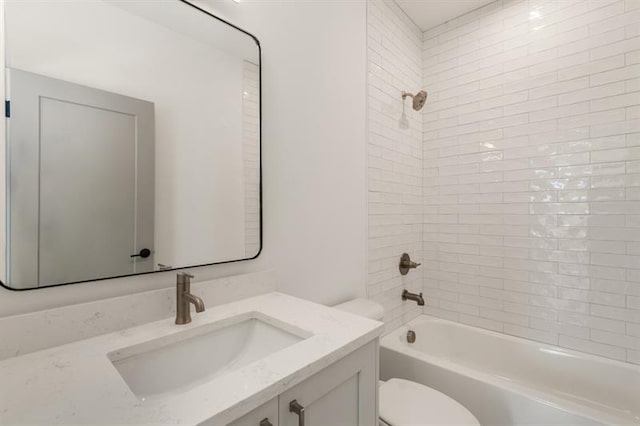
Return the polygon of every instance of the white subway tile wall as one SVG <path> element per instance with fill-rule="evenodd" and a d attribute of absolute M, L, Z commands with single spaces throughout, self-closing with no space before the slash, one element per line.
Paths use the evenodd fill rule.
<path fill-rule="evenodd" d="M 407 276 L 401 276 L 398 267 L 401 254 L 407 251 L 415 261 L 422 262 L 422 229 L 423 213 L 422 190 L 422 114 L 413 110 L 410 97 L 403 103 L 401 96 L 402 91 L 414 93 L 422 89 L 422 32 L 393 1 L 371 0 L 368 4 L 368 220 L 368 262 L 367 295 L 385 306 L 384 321 L 388 332 L 422 313 L 422 309 L 413 302 L 402 302 L 401 295 L 403 288 L 416 292 L 422 291 L 422 270 L 412 270 Z"/>
<path fill-rule="evenodd" d="M 504 1 L 496 2 L 423 33 L 423 85 L 430 95 L 423 111 L 424 259 L 425 313 L 513 335 L 633 363 L 640 363 L 640 0 L 598 0 Z M 379 79 L 372 77 L 371 121 L 377 125 L 380 114 L 389 124 L 372 127 L 371 152 L 372 195 L 393 197 L 394 203 L 370 202 L 378 211 L 417 211 L 401 197 L 402 187 L 388 193 L 374 191 L 385 166 L 393 169 L 406 140 L 413 160 L 413 139 L 379 138 L 378 133 L 394 135 L 392 118 L 376 108 L 392 101 L 379 102 L 377 97 L 393 96 L 396 80 L 408 74 L 400 64 L 415 60 L 413 49 L 403 63 L 390 52 L 383 55 L 390 63 Z M 400 216 L 377 216 L 374 209 L 370 232 L 389 230 L 388 244 L 375 244 L 391 252 L 395 242 L 414 234 L 394 232 L 402 225 Z M 374 267 L 387 272 L 385 260 L 372 256 L 371 288 L 395 289 L 399 284 L 376 276 Z M 394 45 L 392 51 L 399 55 L 406 53 Z M 392 150 L 393 160 L 382 156 Z M 385 217 L 390 224 L 377 223 Z"/>

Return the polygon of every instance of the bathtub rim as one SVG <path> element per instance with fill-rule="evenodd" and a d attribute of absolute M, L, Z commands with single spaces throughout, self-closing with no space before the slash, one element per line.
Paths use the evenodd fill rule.
<path fill-rule="evenodd" d="M 475 333 L 479 333 L 537 348 L 548 348 L 568 355 L 611 365 L 635 372 L 640 374 L 640 366 L 591 354 L 581 352 L 494 331 L 432 316 L 425 314 L 421 314 L 407 323 L 393 330 L 381 337 L 380 344 L 381 349 L 394 351 L 444 369 L 457 374 L 461 374 L 534 400 L 545 405 L 596 421 L 612 424 L 640 424 L 633 414 L 627 414 L 614 408 L 609 411 L 599 409 L 591 405 L 582 404 L 555 394 L 545 392 L 510 379 L 500 376 L 483 372 L 473 368 L 432 355 L 411 347 L 402 340 L 404 333 L 412 326 L 425 323 L 440 323 L 468 329 Z"/>

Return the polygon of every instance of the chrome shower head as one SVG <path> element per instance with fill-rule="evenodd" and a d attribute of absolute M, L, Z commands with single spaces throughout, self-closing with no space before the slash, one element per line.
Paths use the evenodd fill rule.
<path fill-rule="evenodd" d="M 426 101 L 428 96 L 426 91 L 422 90 L 415 95 L 413 95 L 410 93 L 402 91 L 402 96 L 403 100 L 408 96 L 412 98 L 413 99 L 412 106 L 415 111 L 420 111 L 424 105 Z"/>

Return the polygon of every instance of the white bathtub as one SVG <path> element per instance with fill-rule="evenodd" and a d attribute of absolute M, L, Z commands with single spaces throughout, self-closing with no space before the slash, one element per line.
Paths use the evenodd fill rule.
<path fill-rule="evenodd" d="M 640 425 L 640 367 L 505 335 L 423 315 L 384 337 L 381 342 L 380 367 L 382 380 L 397 377 L 417 381 L 449 395 L 467 407 L 483 425 L 513 425 L 530 424 L 582 425 L 615 424 Z M 417 338 L 413 345 L 406 342 L 407 329 L 415 330 Z"/>

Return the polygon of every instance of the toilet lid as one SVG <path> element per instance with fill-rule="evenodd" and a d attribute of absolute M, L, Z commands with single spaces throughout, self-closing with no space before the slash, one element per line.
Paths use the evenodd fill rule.
<path fill-rule="evenodd" d="M 393 426 L 430 425 L 480 425 L 476 418 L 464 407 L 456 401 L 445 394 L 423 385 L 406 380 L 394 378 L 387 381 L 380 388 L 380 418 Z"/>

